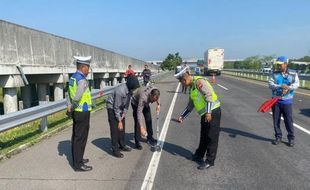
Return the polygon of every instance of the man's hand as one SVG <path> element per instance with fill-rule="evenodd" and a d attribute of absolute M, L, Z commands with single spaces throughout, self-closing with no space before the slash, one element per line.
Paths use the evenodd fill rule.
<path fill-rule="evenodd" d="M 118 128 L 121 132 L 123 129 L 123 125 L 122 121 L 119 121 L 118 124 Z"/>
<path fill-rule="evenodd" d="M 205 122 L 210 122 L 212 119 L 211 113 L 206 113 L 205 118 Z"/>
<path fill-rule="evenodd" d="M 67 106 L 67 110 L 66 115 L 70 118 L 72 118 L 72 106 Z"/>
<path fill-rule="evenodd" d="M 290 87 L 286 85 L 282 85 L 281 87 L 282 89 L 283 95 L 287 94 L 289 92 L 290 88 Z"/>
<path fill-rule="evenodd" d="M 156 107 L 156 112 L 159 113 L 160 111 L 160 105 L 159 103 Z"/>
<path fill-rule="evenodd" d="M 140 126 L 140 133 L 142 138 L 145 139 L 147 138 L 148 134 L 144 127 L 142 126 Z"/>
<path fill-rule="evenodd" d="M 180 116 L 178 119 L 178 122 L 181 123 L 184 121 L 184 117 Z"/>

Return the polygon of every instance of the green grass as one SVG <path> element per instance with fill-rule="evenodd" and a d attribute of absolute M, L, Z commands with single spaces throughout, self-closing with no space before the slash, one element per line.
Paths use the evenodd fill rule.
<path fill-rule="evenodd" d="M 8 156 L 19 147 L 26 144 L 32 145 L 46 137 L 51 135 L 62 129 L 66 128 L 72 124 L 72 120 L 66 116 L 65 111 L 62 111 L 49 116 L 48 117 L 48 130 L 45 132 L 41 132 L 40 127 L 40 123 L 41 119 L 34 121 L 1 133 L 0 134 L 0 156 Z M 98 110 L 103 108 L 105 104 L 104 98 L 102 97 L 95 100 L 96 106 L 94 110 Z"/>

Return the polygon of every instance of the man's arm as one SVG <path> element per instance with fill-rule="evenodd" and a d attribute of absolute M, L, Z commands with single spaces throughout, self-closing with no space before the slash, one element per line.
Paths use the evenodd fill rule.
<path fill-rule="evenodd" d="M 299 86 L 299 78 L 297 74 L 295 75 L 295 79 L 294 83 L 292 83 L 289 87 L 290 90 L 296 90 Z"/>
<path fill-rule="evenodd" d="M 122 94 L 119 89 L 120 89 L 119 87 L 115 89 L 113 96 L 114 101 L 113 106 L 114 114 L 115 112 L 115 116 L 119 122 L 120 121 L 122 120 L 122 109 L 121 111 L 120 107 L 122 104 Z"/>
<path fill-rule="evenodd" d="M 194 107 L 194 105 L 190 97 L 187 105 L 187 106 L 183 111 L 181 114 L 181 117 L 184 119 L 185 118 L 190 114 Z"/>
<path fill-rule="evenodd" d="M 270 89 L 275 90 L 279 88 L 280 86 L 281 88 L 281 86 L 275 83 L 274 74 L 271 74 L 270 78 L 268 82 L 269 86 Z"/>
<path fill-rule="evenodd" d="M 207 85 L 205 80 L 203 79 L 199 79 L 197 82 L 196 87 L 204 97 L 205 102 L 207 102 L 206 108 L 207 112 L 208 113 L 212 113 L 212 109 L 211 111 L 212 105 L 212 89 Z"/>
<path fill-rule="evenodd" d="M 73 106 L 73 109 L 79 106 L 79 102 L 83 94 L 88 87 L 88 83 L 86 79 L 81 79 L 83 80 L 78 81 L 77 91 L 76 91 L 75 95 L 72 99 L 72 102 L 71 102 Z"/>

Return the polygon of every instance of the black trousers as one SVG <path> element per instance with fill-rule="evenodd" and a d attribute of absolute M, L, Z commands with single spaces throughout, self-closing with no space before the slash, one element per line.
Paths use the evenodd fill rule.
<path fill-rule="evenodd" d="M 292 114 L 292 104 L 282 104 L 276 103 L 272 108 L 273 116 L 273 120 L 275 133 L 275 137 L 278 138 L 282 138 L 282 132 L 280 128 L 281 116 L 282 115 L 283 115 L 285 126 L 288 133 L 287 137 L 289 141 L 290 140 L 294 140 L 295 136 L 294 134 L 294 130 Z"/>
<path fill-rule="evenodd" d="M 125 144 L 125 117 L 122 121 L 123 125 L 123 129 L 121 132 L 118 128 L 118 121 L 116 117 L 115 116 L 113 109 L 107 109 L 108 117 L 109 127 L 110 125 L 111 142 L 113 151 L 119 151 L 119 148 L 124 146 Z"/>
<path fill-rule="evenodd" d="M 206 153 L 206 163 L 212 164 L 213 166 L 215 161 L 217 152 L 219 135 L 220 131 L 220 127 L 221 111 L 220 107 L 215 109 L 214 109 L 211 114 L 212 118 L 211 122 L 205 122 L 205 113 L 201 118 L 201 124 L 200 141 L 199 146 L 195 153 L 195 155 L 199 156 L 199 157 L 203 158 Z"/>
<path fill-rule="evenodd" d="M 143 111 L 144 119 L 145 117 L 146 129 L 148 134 L 147 138 L 149 139 L 153 138 L 152 120 L 151 111 L 150 106 L 149 105 L 145 105 Z M 135 138 L 135 142 L 136 144 L 140 142 L 141 141 L 141 137 L 140 126 L 138 123 L 137 106 L 130 104 L 132 105 L 134 121 L 134 126 Z"/>
<path fill-rule="evenodd" d="M 72 115 L 73 119 L 72 137 L 71 139 L 72 151 L 73 167 L 76 168 L 80 167 L 84 163 L 82 161 L 84 154 L 88 136 L 90 124 L 90 112 L 76 112 L 74 111 Z"/>

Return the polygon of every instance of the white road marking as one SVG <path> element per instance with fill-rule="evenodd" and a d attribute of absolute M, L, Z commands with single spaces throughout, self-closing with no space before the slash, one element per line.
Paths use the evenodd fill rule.
<path fill-rule="evenodd" d="M 155 151 L 152 156 L 152 158 L 149 164 L 149 166 L 142 185 L 141 188 L 141 190 L 151 190 L 153 185 L 159 162 L 160 161 L 161 153 L 163 151 L 157 152 L 159 151 Z M 171 118 L 172 112 L 174 108 L 176 100 L 178 93 L 175 93 L 174 97 L 173 98 L 163 126 L 159 139 L 158 139 L 161 150 L 162 150 L 168 129 Z M 176 92 L 178 92 L 180 86 L 180 82 L 177 87 Z"/>
<path fill-rule="evenodd" d="M 300 130 L 310 135 L 310 131 L 294 123 L 293 122 L 293 126 L 294 126 Z M 281 116 L 281 120 L 284 120 L 283 116 L 282 118 Z M 272 112 L 268 112 L 271 114 L 272 116 Z"/>
<path fill-rule="evenodd" d="M 226 90 L 227 90 L 229 89 L 219 84 L 217 84 L 218 86 Z"/>

